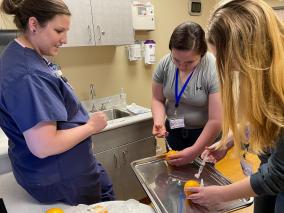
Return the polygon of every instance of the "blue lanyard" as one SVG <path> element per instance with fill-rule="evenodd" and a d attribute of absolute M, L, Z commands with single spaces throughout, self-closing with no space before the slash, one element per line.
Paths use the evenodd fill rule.
<path fill-rule="evenodd" d="M 185 89 L 189 82 L 195 70 L 193 70 L 191 74 L 188 77 L 181 90 L 179 94 L 178 93 L 178 77 L 179 75 L 178 68 L 176 68 L 176 72 L 175 87 L 175 107 L 177 108 L 179 105 L 180 100 L 182 95 L 185 90 Z"/>

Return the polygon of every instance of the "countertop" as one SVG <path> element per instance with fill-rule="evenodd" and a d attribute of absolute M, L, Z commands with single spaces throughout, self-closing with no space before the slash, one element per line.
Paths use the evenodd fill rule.
<path fill-rule="evenodd" d="M 107 124 L 107 126 L 101 131 L 106 131 L 117 128 L 128 125 L 142 121 L 152 119 L 152 113 L 150 112 L 145 113 L 136 115 L 134 115 L 130 116 L 108 121 Z"/>
<path fill-rule="evenodd" d="M 7 153 L 8 145 L 8 139 L 0 127 L 0 156 L 1 156 Z"/>
<path fill-rule="evenodd" d="M 8 213 L 44 213 L 47 209 L 51 208 L 56 207 L 62 208 L 63 210 L 67 210 L 72 208 L 73 207 L 60 203 L 52 205 L 45 205 L 41 204 L 38 202 L 33 198 L 20 186 L 17 183 L 12 172 L 11 172 L 0 175 L 0 197 L 3 198 Z"/>

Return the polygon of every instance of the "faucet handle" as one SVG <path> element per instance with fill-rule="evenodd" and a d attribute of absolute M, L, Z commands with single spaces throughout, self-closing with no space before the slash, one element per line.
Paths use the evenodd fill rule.
<path fill-rule="evenodd" d="M 100 110 L 106 110 L 106 104 L 108 103 L 102 103 L 101 106 Z"/>
<path fill-rule="evenodd" d="M 90 111 L 92 113 L 93 113 L 98 111 L 94 102 L 92 103 L 92 107 Z"/>

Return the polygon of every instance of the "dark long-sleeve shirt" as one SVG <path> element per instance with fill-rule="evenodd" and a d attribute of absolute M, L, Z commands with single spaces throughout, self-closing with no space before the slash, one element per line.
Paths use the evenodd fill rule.
<path fill-rule="evenodd" d="M 275 149 L 265 156 L 261 156 L 262 163 L 259 169 L 256 173 L 252 175 L 250 180 L 252 188 L 256 194 L 261 195 L 275 195 L 281 192 L 284 192 L 284 134 L 282 130 L 282 133 L 277 140 Z"/>

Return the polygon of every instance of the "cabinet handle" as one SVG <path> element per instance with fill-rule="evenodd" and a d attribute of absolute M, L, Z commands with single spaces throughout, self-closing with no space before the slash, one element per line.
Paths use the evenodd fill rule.
<path fill-rule="evenodd" d="M 118 163 L 118 158 L 115 152 L 114 155 L 114 164 L 115 168 L 119 168 L 117 167 Z"/>
<path fill-rule="evenodd" d="M 97 25 L 97 29 L 99 33 L 99 40 L 101 40 L 101 29 L 99 25 Z"/>
<path fill-rule="evenodd" d="M 89 42 L 90 44 L 92 40 L 92 36 L 91 29 L 90 25 L 88 25 L 88 29 L 89 37 Z"/>
<path fill-rule="evenodd" d="M 126 165 L 128 161 L 127 156 L 127 150 L 126 150 L 122 152 L 123 154 L 124 164 Z"/>

